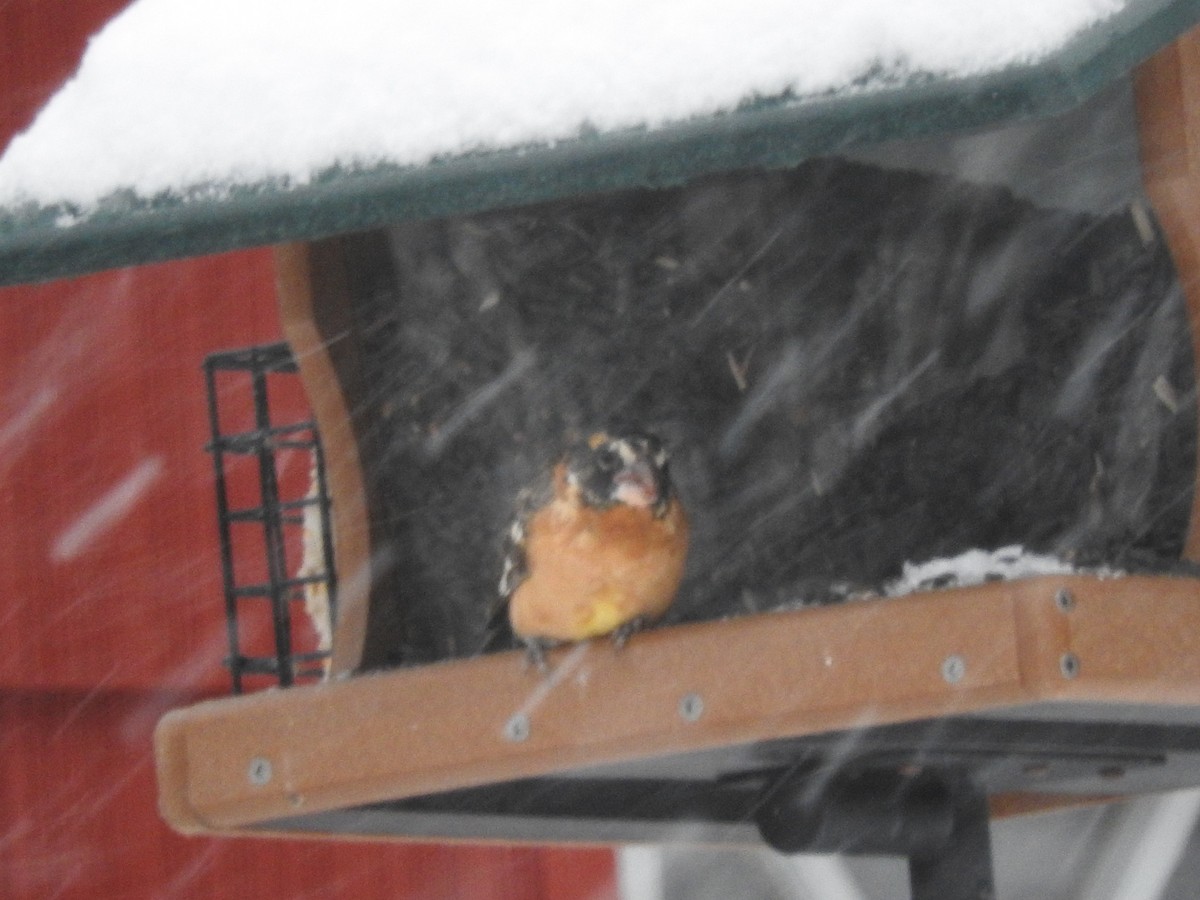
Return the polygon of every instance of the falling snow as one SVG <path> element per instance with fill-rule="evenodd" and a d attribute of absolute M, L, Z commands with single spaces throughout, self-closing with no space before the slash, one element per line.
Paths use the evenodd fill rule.
<path fill-rule="evenodd" d="M 944 143 L 954 166 L 925 166 L 928 142 L 846 180 L 866 191 L 870 214 L 827 225 L 856 201 L 811 202 L 842 171 L 822 163 L 779 213 L 779 179 L 656 196 L 664 218 L 639 232 L 637 197 L 628 218 L 606 218 L 627 196 L 527 214 L 405 226 L 385 251 L 402 275 L 370 302 L 386 308 L 365 339 L 405 349 L 351 413 L 414 479 L 413 497 L 392 511 L 405 539 L 377 546 L 361 570 L 341 572 L 345 594 L 365 593 L 370 580 L 455 550 L 458 564 L 411 571 L 433 631 L 466 633 L 428 657 L 471 653 L 470 632 L 496 576 L 487 554 L 509 497 L 479 499 L 523 479 L 537 442 L 641 401 L 671 438 L 678 481 L 694 507 L 699 548 L 680 619 L 716 618 L 761 571 L 787 574 L 738 612 L 755 612 L 819 572 L 822 585 L 850 583 L 867 554 L 887 561 L 863 580 L 887 595 L 1046 575 L 1119 573 L 1072 560 L 1089 537 L 1102 552 L 1160 551 L 1146 530 L 1180 540 L 1193 489 L 1195 388 L 1181 304 L 1153 218 L 1127 181 L 1087 169 L 1093 163 L 1136 172 L 1135 152 L 1098 131 L 1042 143 L 1020 129 Z M 600 5 L 462 0 L 403 6 L 372 0 L 289 3 L 287 16 L 263 0 L 139 0 L 94 39 L 79 71 L 0 161 L 0 204 L 68 201 L 81 209 L 118 190 L 148 196 L 264 180 L 304 183 L 333 165 L 416 164 L 463 152 L 571 139 L 594 130 L 651 127 L 731 109 L 750 98 L 862 89 L 920 74 L 968 75 L 1032 61 L 1125 5 L 1119 0 L 1018 0 L 1005 4 L 860 0 L 752 0 L 726 10 L 674 0 L 616 0 Z M 29 466 L 28 445 L 73 412 L 102 352 L 63 327 L 51 329 L 0 397 L 0 475 L 16 472 L 8 493 L 42 476 L 74 487 L 61 522 L 21 510 L 9 520 L 39 522 L 37 564 L 79 592 L 9 597 L 0 625 L 23 638 L 11 659 L 24 666 L 44 647 L 82 633 L 101 665 L 88 689 L 38 700 L 57 717 L 47 747 L 38 746 L 20 692 L 5 701 L 5 737 L 37 764 L 44 794 L 9 811 L 29 818 L 0 824 L 0 847 L 34 848 L 12 868 L 27 897 L 93 889 L 110 859 L 94 835 L 129 817 L 154 821 L 149 735 L 157 718 L 210 681 L 228 648 L 215 586 L 210 617 L 154 671 L 154 691 L 130 693 L 128 665 L 180 629 L 151 615 L 196 614 L 195 584 L 216 585 L 214 555 L 159 554 L 146 526 L 152 499 L 209 497 L 200 433 L 181 455 L 132 457 L 110 470 L 72 460 Z M 860 861 L 841 857 L 718 858 L 709 847 L 687 865 L 650 851 L 624 857 L 623 897 L 893 896 L 903 873 L 872 893 Z M 1037 884 L 1109 884 L 1108 859 L 1131 897 L 1170 875 L 1095 838 L 1098 812 L 1086 811 L 1036 848 L 999 824 L 994 833 L 1001 876 Z M 373 845 L 359 866 L 310 864 L 312 893 L 365 894 L 402 870 L 429 894 L 487 878 L 486 864 L 419 868 Z M 189 846 L 127 843 L 124 827 L 115 857 L 148 850 L 167 877 L 159 896 L 200 896 L 234 867 L 228 842 Z M 1172 866 L 1200 813 L 1200 795 L 1189 793 L 1121 820 Z M 558 692 L 604 689 L 589 665 L 603 647 L 584 643 L 569 650 L 508 720 L 519 734 Z M 108 333 L 118 308 L 177 302 L 145 287 L 144 272 L 117 283 L 111 307 L 91 306 L 80 330 L 152 359 L 136 337 Z M 156 429 L 201 394 L 189 357 L 186 377 L 155 384 Z M 92 759 L 122 749 L 118 777 L 100 785 L 58 761 L 74 739 Z M 1011 525 L 1033 501 L 1055 509 L 1038 540 L 984 524 Z M 321 648 L 331 642 L 326 595 L 305 590 Z M 314 517 L 307 511 L 302 576 L 318 569 Z M 247 850 L 267 870 L 287 870 L 270 841 Z M 439 465 L 462 494 L 420 494 Z M 111 452 L 130 438 L 97 417 L 95 432 Z M 865 732 L 852 728 L 829 756 L 854 758 Z M 681 402 L 668 380 L 690 364 L 693 377 Z M 889 472 L 913 488 L 884 507 Z M 422 708 L 408 727 L 423 740 L 434 729 Z M 892 188 L 907 186 L 926 205 L 901 207 Z M 212 522 L 196 512 L 196 546 Z M 203 321 L 229 325 L 241 306 Z M 106 567 L 96 549 L 123 544 Z M 977 460 L 984 477 L 954 479 Z M 163 360 L 153 358 L 145 380 L 161 378 Z M 514 856 L 491 864 L 508 879 Z M 1061 199 L 1097 192 L 1080 208 Z M 274 304 L 269 289 L 244 301 Z M 1011 447 L 1045 460 L 1045 472 Z M 1005 181 L 1019 169 L 1024 191 Z"/>
<path fill-rule="evenodd" d="M 97 540 L 122 520 L 133 513 L 137 505 L 164 473 L 164 463 L 160 457 L 149 457 L 138 464 L 115 484 L 109 488 L 75 520 L 63 530 L 55 540 L 50 551 L 50 559 L 59 563 L 71 561 L 83 553 Z"/>

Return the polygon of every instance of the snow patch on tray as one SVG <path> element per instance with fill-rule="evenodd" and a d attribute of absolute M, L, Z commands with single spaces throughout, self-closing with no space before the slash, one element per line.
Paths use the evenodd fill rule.
<path fill-rule="evenodd" d="M 1006 581 L 1047 575 L 1094 574 L 1113 576 L 1121 574 L 1115 570 L 1084 570 L 1055 556 L 1026 552 L 1022 545 L 1013 545 L 994 550 L 972 549 L 953 557 L 939 558 L 919 563 L 906 562 L 903 566 L 902 575 L 884 586 L 884 595 L 893 597 L 939 588 L 964 587 L 1002 580 Z"/>
<path fill-rule="evenodd" d="M 459 0 L 398 4 L 376 0 L 295 0 L 283 5 L 265 0 L 139 0 L 91 41 L 79 70 L 0 160 L 0 205 L 68 203 L 84 210 L 118 190 L 146 198 L 242 183 L 299 184 L 334 166 L 413 165 L 474 150 L 551 143 L 589 132 L 648 127 L 731 110 L 750 99 L 788 94 L 803 97 L 926 74 L 968 76 L 1040 59 L 1089 26 L 1121 10 L 1126 0 L 1009 0 L 1003 4 L 946 0 L 744 0 L 740 3 L 695 3 L 690 0 L 611 0 L 588 4 L 543 0 Z"/>

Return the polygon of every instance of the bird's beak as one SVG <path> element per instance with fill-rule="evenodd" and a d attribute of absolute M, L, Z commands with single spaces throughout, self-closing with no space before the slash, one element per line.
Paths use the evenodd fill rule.
<path fill-rule="evenodd" d="M 619 502 L 633 507 L 646 508 L 656 505 L 661 499 L 658 479 L 650 465 L 643 461 L 638 461 L 621 470 L 614 478 L 615 491 L 614 498 Z"/>

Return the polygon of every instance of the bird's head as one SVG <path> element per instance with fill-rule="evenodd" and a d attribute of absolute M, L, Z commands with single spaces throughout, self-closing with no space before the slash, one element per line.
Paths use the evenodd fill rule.
<path fill-rule="evenodd" d="M 670 503 L 672 488 L 668 472 L 668 455 L 659 438 L 640 432 L 598 432 L 569 452 L 566 461 L 567 482 L 577 488 L 584 503 L 597 508 L 604 508 L 617 504 L 650 509 L 655 516 L 663 515 Z"/>

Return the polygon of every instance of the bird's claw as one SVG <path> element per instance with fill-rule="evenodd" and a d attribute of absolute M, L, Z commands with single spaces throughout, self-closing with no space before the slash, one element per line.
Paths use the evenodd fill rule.
<path fill-rule="evenodd" d="M 548 643 L 538 638 L 523 638 L 525 649 L 525 662 L 526 668 L 535 668 L 541 674 L 546 674 L 549 669 L 546 653 Z"/>
<path fill-rule="evenodd" d="M 620 650 L 626 645 L 633 634 L 641 630 L 645 627 L 646 622 L 643 617 L 637 617 L 619 626 L 612 632 L 612 642 L 615 650 Z"/>

